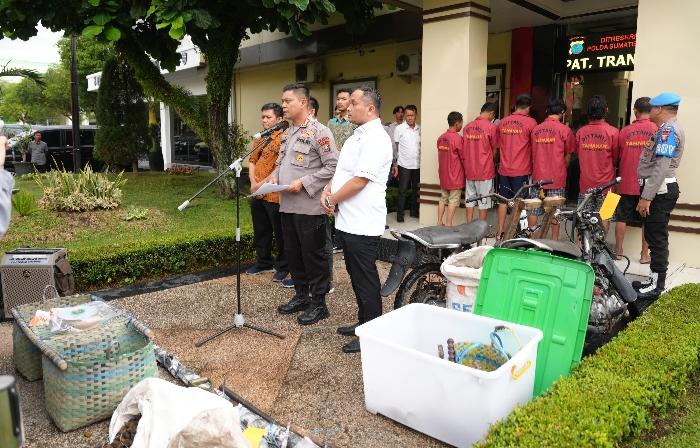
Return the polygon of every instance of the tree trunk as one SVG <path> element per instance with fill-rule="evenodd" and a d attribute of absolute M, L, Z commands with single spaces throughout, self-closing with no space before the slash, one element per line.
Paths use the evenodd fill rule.
<path fill-rule="evenodd" d="M 136 176 L 138 175 L 138 161 L 132 161 L 132 165 L 133 175 Z"/>
<path fill-rule="evenodd" d="M 196 32 L 192 34 L 193 43 L 199 46 L 204 55 L 208 70 L 205 80 L 207 88 L 207 100 L 209 119 L 209 147 L 214 159 L 218 172 L 225 170 L 233 161 L 232 153 L 228 137 L 229 133 L 228 107 L 230 103 L 234 64 L 231 62 L 237 60 L 238 51 L 243 35 L 237 26 L 223 26 L 216 29 L 208 30 L 206 34 Z M 218 184 L 222 195 L 232 199 L 236 195 L 234 175 L 228 175 L 221 178 Z"/>

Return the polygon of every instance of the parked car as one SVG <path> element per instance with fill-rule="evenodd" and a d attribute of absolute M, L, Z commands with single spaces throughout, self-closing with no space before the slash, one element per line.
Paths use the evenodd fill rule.
<path fill-rule="evenodd" d="M 52 168 L 64 168 L 68 171 L 73 171 L 73 150 L 72 127 L 67 125 L 61 126 L 32 126 L 32 132 L 41 132 L 42 136 L 42 141 L 46 142 L 48 149 L 48 153 L 47 160 Z M 91 125 L 81 125 L 80 130 L 80 141 L 81 163 L 83 167 L 89 162 L 94 171 L 100 171 L 103 166 L 102 162 L 94 159 L 93 155 L 94 139 L 97 126 Z M 20 162 L 22 159 L 20 148 L 13 144 L 12 138 L 10 140 L 10 148 L 6 156 L 5 169 L 9 171 L 14 171 L 14 162 Z M 27 161 L 31 161 L 30 155 L 27 155 Z M 5 125 L 6 128 L 18 125 Z M 19 128 L 21 132 L 21 126 Z"/>

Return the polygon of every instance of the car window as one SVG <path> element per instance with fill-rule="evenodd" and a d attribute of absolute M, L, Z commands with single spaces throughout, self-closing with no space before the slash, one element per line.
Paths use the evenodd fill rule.
<path fill-rule="evenodd" d="M 72 147 L 73 145 L 73 143 L 72 130 L 66 130 L 64 136 L 65 140 L 64 141 L 64 146 L 68 146 Z"/>
<path fill-rule="evenodd" d="M 60 140 L 60 131 L 56 130 L 47 130 L 45 131 L 41 131 L 42 139 L 46 143 L 48 147 L 61 147 Z"/>
<path fill-rule="evenodd" d="M 94 131 L 92 130 L 81 130 L 80 133 L 81 146 L 86 145 L 90 146 L 95 144 L 94 143 Z"/>

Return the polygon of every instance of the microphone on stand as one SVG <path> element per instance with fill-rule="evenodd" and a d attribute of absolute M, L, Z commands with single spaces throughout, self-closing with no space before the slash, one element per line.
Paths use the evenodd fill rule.
<path fill-rule="evenodd" d="M 284 128 L 285 129 L 289 126 L 288 122 L 284 121 L 282 121 L 265 130 L 258 133 L 254 134 L 253 139 L 256 140 L 260 138 L 265 137 L 279 130 Z"/>

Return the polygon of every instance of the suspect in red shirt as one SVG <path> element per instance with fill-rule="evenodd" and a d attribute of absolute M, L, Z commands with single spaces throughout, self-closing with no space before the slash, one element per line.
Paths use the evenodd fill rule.
<path fill-rule="evenodd" d="M 457 208 L 460 203 L 462 189 L 465 187 L 465 175 L 461 159 L 462 147 L 462 137 L 458 134 L 461 130 L 463 125 L 463 117 L 461 113 L 457 112 L 451 112 L 447 118 L 449 129 L 438 138 L 437 142 L 441 196 L 438 208 L 438 225 L 443 226 L 443 216 L 447 205 L 447 226 L 452 226 L 452 221 Z"/>
<path fill-rule="evenodd" d="M 567 169 L 571 160 L 571 155 L 575 150 L 575 138 L 570 128 L 562 123 L 562 117 L 567 112 L 567 107 L 563 100 L 556 98 L 551 98 L 548 103 L 546 111 L 548 118 L 533 130 L 531 140 L 533 164 L 533 181 L 553 180 L 554 183 L 541 187 L 545 197 L 559 196 L 566 197 L 566 185 Z M 544 215 L 544 208 L 528 209 L 528 222 L 529 226 L 535 225 L 539 216 Z M 559 240 L 559 225 L 552 225 L 552 239 Z"/>
<path fill-rule="evenodd" d="M 579 129 L 576 135 L 577 145 L 576 150 L 578 154 L 581 173 L 579 185 L 580 190 L 579 199 L 580 205 L 588 189 L 600 186 L 611 181 L 615 178 L 615 163 L 619 158 L 619 131 L 604 121 L 608 111 L 608 103 L 603 95 L 594 95 L 587 104 L 587 111 L 589 118 L 589 124 Z M 589 201 L 586 208 L 596 211 L 600 210 L 604 198 L 600 196 L 596 199 Z M 609 220 L 604 221 L 605 232 L 609 231 Z"/>
<path fill-rule="evenodd" d="M 623 254 L 623 242 L 627 223 L 640 221 L 636 209 L 640 196 L 640 187 L 637 176 L 637 169 L 640 157 L 645 145 L 658 130 L 657 126 L 650 121 L 651 106 L 649 97 L 640 97 L 635 101 L 633 110 L 636 120 L 620 131 L 619 146 L 620 165 L 619 174 L 622 179 L 619 185 L 619 191 L 621 197 L 615 216 L 616 254 Z M 640 263 L 647 264 L 651 261 L 646 241 L 642 236 L 642 249 Z"/>
<path fill-rule="evenodd" d="M 533 98 L 527 94 L 521 94 L 517 96 L 515 112 L 499 122 L 498 127 L 500 151 L 500 163 L 499 172 L 500 176 L 499 194 L 507 198 L 512 198 L 521 187 L 529 183 L 532 170 L 531 145 L 531 133 L 537 124 L 535 120 L 529 116 Z M 504 230 L 507 208 L 507 204 L 500 204 L 498 214 L 499 236 Z"/>
<path fill-rule="evenodd" d="M 498 104 L 487 102 L 482 106 L 480 115 L 473 121 L 467 124 L 464 129 L 464 140 L 462 156 L 466 175 L 466 198 L 493 193 L 493 183 L 495 176 L 495 161 L 498 155 L 499 139 L 497 127 L 492 122 L 498 109 Z M 486 219 L 487 212 L 491 205 L 491 198 L 478 201 L 480 219 Z M 476 202 L 466 203 L 466 214 L 467 222 L 472 221 L 474 209 Z"/>

